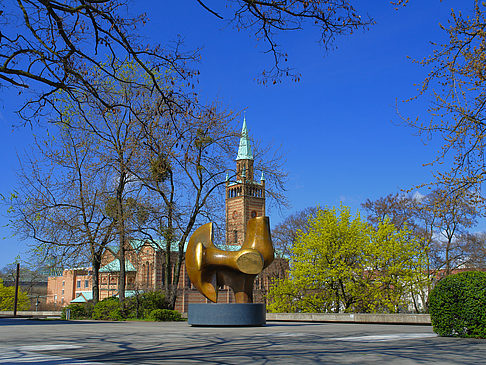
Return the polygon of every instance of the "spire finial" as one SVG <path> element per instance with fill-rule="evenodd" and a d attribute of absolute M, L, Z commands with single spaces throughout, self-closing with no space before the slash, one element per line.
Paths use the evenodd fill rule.
<path fill-rule="evenodd" d="M 246 116 L 244 115 L 242 128 L 240 140 L 239 145 L 238 154 L 236 160 L 246 159 L 251 160 L 253 160 L 253 157 L 249 139 L 248 132 L 246 124 Z"/>
<path fill-rule="evenodd" d="M 261 179 L 259 180 L 264 181 L 265 181 L 264 172 L 262 169 Z"/>

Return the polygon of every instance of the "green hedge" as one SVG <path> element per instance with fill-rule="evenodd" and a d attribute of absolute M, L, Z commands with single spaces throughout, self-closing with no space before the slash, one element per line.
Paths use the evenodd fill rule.
<path fill-rule="evenodd" d="M 66 310 L 71 309 L 70 319 L 89 319 L 119 321 L 129 319 L 145 319 L 157 321 L 176 321 L 181 320 L 181 316 L 179 312 L 167 309 L 168 304 L 163 293 L 157 291 L 151 292 L 139 293 L 126 299 L 123 306 L 119 303 L 119 299 L 114 297 L 107 298 L 97 303 L 94 307 L 92 303 L 73 303 L 64 308 L 60 317 L 66 320 Z"/>
<path fill-rule="evenodd" d="M 155 309 L 150 312 L 150 313 L 148 317 L 149 320 L 154 321 L 181 321 L 183 320 L 180 313 L 178 311 L 166 309 Z"/>
<path fill-rule="evenodd" d="M 429 301 L 429 311 L 434 331 L 441 336 L 454 336 L 463 337 L 486 338 L 486 272 L 474 272 L 470 271 L 448 276 L 439 281 L 430 294 Z"/>
<path fill-rule="evenodd" d="M 94 307 L 92 314 L 92 319 L 118 321 L 128 319 L 151 319 L 151 313 L 155 310 L 167 310 L 168 304 L 163 293 L 156 291 L 154 292 L 150 292 L 140 293 L 126 299 L 123 306 L 120 305 L 118 298 L 113 297 L 105 299 L 97 303 Z M 156 320 L 166 320 L 164 319 L 153 319 Z M 177 319 L 168 319 L 171 320 L 179 320 Z"/>
<path fill-rule="evenodd" d="M 66 312 L 68 308 L 70 311 L 70 318 L 71 320 L 80 319 L 90 319 L 92 316 L 93 311 L 93 307 L 94 307 L 92 303 L 88 302 L 89 303 L 74 303 L 70 304 L 62 309 L 61 315 L 61 319 L 66 319 Z"/>
<path fill-rule="evenodd" d="M 107 320 L 118 321 L 126 319 L 123 314 L 121 306 L 119 302 L 119 298 L 111 297 L 101 301 L 97 303 L 94 307 L 92 318 L 99 320 Z"/>
<path fill-rule="evenodd" d="M 135 295 L 128 298 L 125 303 L 125 314 L 126 318 L 130 318 L 147 319 L 152 311 L 155 309 L 168 309 L 168 304 L 163 293 L 159 291 L 153 291 L 151 292 L 139 293 Z"/>

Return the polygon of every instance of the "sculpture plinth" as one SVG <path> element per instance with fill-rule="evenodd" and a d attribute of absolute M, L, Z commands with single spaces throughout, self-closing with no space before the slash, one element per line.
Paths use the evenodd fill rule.
<path fill-rule="evenodd" d="M 266 309 L 264 303 L 201 303 L 195 304 L 189 304 L 188 313 L 188 323 L 193 326 L 263 326 L 266 322 Z"/>
<path fill-rule="evenodd" d="M 248 220 L 247 233 L 244 242 L 239 251 L 227 251 L 221 250 L 214 246 L 213 241 L 212 222 L 204 225 L 197 229 L 191 237 L 186 252 L 185 259 L 189 277 L 194 286 L 207 298 L 212 302 L 217 303 L 218 287 L 225 285 L 229 286 L 234 292 L 236 304 L 201 304 L 189 306 L 189 323 L 193 325 L 212 325 L 208 318 L 213 318 L 213 325 L 261 325 L 265 324 L 264 314 L 266 309 L 262 303 L 253 303 L 253 284 L 256 276 L 274 260 L 274 251 L 271 239 L 269 217 L 257 217 Z M 248 318 L 247 324 L 241 319 Z M 231 311 L 235 320 L 231 321 Z"/>

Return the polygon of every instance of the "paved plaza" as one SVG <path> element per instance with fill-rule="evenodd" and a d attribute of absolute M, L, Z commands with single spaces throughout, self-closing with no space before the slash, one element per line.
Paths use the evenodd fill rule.
<path fill-rule="evenodd" d="M 423 364 L 433 363 L 448 364 L 486 364 L 486 340 L 446 338 L 437 337 L 429 326 L 311 323 L 298 322 L 269 322 L 266 327 L 221 328 L 191 327 L 185 322 L 158 323 L 146 322 L 108 322 L 10 319 L 2 318 L 0 322 L 0 364 L 186 364 L 312 364 L 316 363 L 331 364 Z"/>

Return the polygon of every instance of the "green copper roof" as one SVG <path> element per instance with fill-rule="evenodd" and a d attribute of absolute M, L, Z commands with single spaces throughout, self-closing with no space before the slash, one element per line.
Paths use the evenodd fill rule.
<path fill-rule="evenodd" d="M 120 264 L 118 259 L 116 259 L 104 266 L 98 271 L 102 272 L 119 272 L 120 270 Z M 125 271 L 128 272 L 135 272 L 136 270 L 132 264 L 128 261 L 125 261 Z"/>
<path fill-rule="evenodd" d="M 80 295 L 69 303 L 85 303 L 93 300 L 92 291 L 84 291 L 79 293 L 82 295 Z M 136 291 L 132 290 L 126 290 L 125 293 L 125 297 L 130 297 L 136 295 Z M 118 293 L 114 295 L 114 297 L 118 297 Z"/>
<path fill-rule="evenodd" d="M 85 303 L 88 301 L 94 300 L 93 299 L 92 291 L 84 291 L 82 292 L 78 292 L 80 295 L 76 298 L 71 301 L 71 303 Z"/>
<path fill-rule="evenodd" d="M 249 139 L 246 123 L 246 118 L 244 117 L 242 129 L 241 136 L 239 144 L 238 154 L 236 160 L 248 159 L 252 161 L 253 157 Z"/>

